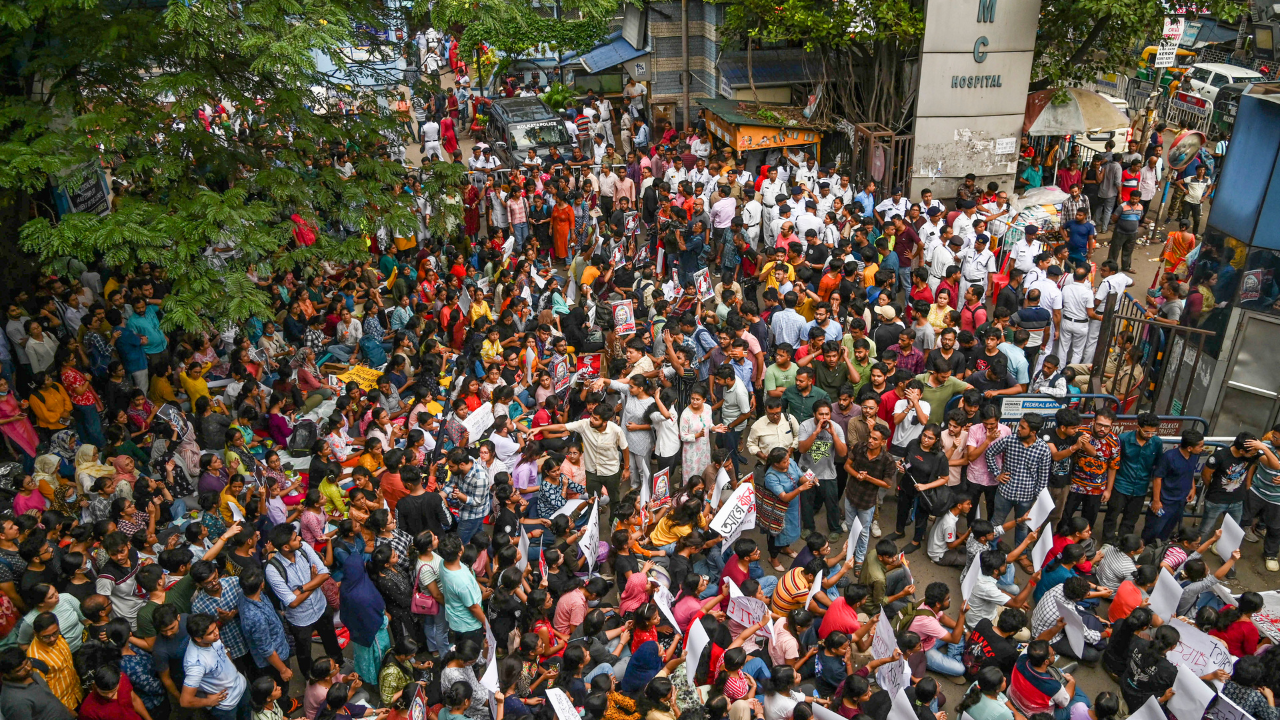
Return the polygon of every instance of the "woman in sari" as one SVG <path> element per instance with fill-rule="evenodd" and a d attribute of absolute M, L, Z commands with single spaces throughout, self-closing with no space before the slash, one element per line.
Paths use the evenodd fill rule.
<path fill-rule="evenodd" d="M 388 629 L 388 621 L 384 600 L 366 572 L 364 559 L 360 553 L 352 553 L 343 560 L 343 579 L 340 586 L 340 620 L 347 628 L 352 646 L 356 672 L 369 684 L 377 683 L 382 658 L 391 645 Z"/>
<path fill-rule="evenodd" d="M 447 116 L 440 120 L 441 138 L 441 146 L 445 153 L 450 157 L 458 148 L 455 126 L 455 119 Z M 456 113 L 456 107 L 454 112 Z"/>
<path fill-rule="evenodd" d="M 18 400 L 11 391 L 7 380 L 0 377 L 0 430 L 13 447 L 17 448 L 22 454 L 24 471 L 29 472 L 34 468 L 34 461 L 37 454 L 37 447 L 40 441 L 34 427 L 26 414 L 27 402 Z"/>
<path fill-rule="evenodd" d="M 50 508 L 66 515 L 78 515 L 79 508 L 72 508 L 70 503 L 75 500 L 75 486 L 62 480 L 58 474 L 60 459 L 56 454 L 45 454 L 36 458 L 32 475 L 42 495 L 49 500 Z"/>
<path fill-rule="evenodd" d="M 558 195 L 551 217 L 551 229 L 554 258 L 563 260 L 568 257 L 569 242 L 575 226 L 575 214 L 573 208 Z"/>
<path fill-rule="evenodd" d="M 1165 272 L 1178 272 L 1182 266 L 1182 275 L 1185 276 L 1185 264 L 1187 256 L 1196 245 L 1196 237 L 1189 229 L 1189 223 L 1184 220 L 1179 222 L 1179 229 L 1169 233 L 1161 257 L 1164 264 L 1161 273 L 1157 273 L 1152 285 L 1153 288 Z"/>
<path fill-rule="evenodd" d="M 464 192 L 464 232 L 472 242 L 476 242 L 479 229 L 480 214 L 479 205 L 481 201 L 480 191 L 473 185 L 468 184 Z"/>

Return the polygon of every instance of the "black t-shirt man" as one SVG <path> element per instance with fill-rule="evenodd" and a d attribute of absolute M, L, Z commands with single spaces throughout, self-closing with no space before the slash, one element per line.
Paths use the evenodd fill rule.
<path fill-rule="evenodd" d="M 925 367 L 931 367 L 933 362 L 933 358 L 940 358 L 949 363 L 950 369 L 953 375 L 958 377 L 966 367 L 966 359 L 965 354 L 957 347 L 952 350 L 951 358 L 943 358 L 940 348 L 934 348 L 928 352 Z"/>
<path fill-rule="evenodd" d="M 1078 432 L 1063 437 L 1055 426 L 1041 431 L 1040 438 L 1050 445 L 1053 452 L 1057 453 L 1068 447 L 1075 445 L 1079 437 Z M 1072 455 L 1068 454 L 1064 459 L 1053 461 L 1051 468 L 1051 473 L 1048 485 L 1053 488 L 1059 488 L 1066 487 L 1070 481 L 1070 475 Z"/>
<path fill-rule="evenodd" d="M 1246 490 L 1245 482 L 1252 468 L 1257 461 L 1257 456 L 1244 455 L 1239 457 L 1233 454 L 1231 447 L 1217 449 L 1207 461 L 1205 467 L 1213 472 L 1206 495 L 1206 501 L 1217 503 L 1232 503 L 1243 502 Z"/>
<path fill-rule="evenodd" d="M 397 525 L 412 537 L 416 537 L 422 530 L 429 530 L 437 537 L 441 537 L 452 525 L 452 516 L 438 493 L 428 492 L 421 495 L 409 495 L 402 498 L 397 504 L 396 510 L 398 518 Z"/>
<path fill-rule="evenodd" d="M 965 648 L 963 660 L 966 680 L 973 681 L 981 669 L 990 666 L 997 666 L 1007 677 L 1011 674 L 1019 654 L 1016 645 L 1010 638 L 1006 638 L 997 633 L 990 620 L 983 618 L 970 633 Z"/>

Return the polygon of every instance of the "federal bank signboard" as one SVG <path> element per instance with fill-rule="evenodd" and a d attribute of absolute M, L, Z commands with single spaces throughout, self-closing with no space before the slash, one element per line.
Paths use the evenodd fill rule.
<path fill-rule="evenodd" d="M 954 190 L 966 174 L 975 173 L 981 185 L 993 179 L 1011 191 L 1031 68 L 1041 0 L 928 0 L 916 112 L 916 139 L 912 188 L 915 195 L 928 186 L 938 198 L 954 197 Z"/>

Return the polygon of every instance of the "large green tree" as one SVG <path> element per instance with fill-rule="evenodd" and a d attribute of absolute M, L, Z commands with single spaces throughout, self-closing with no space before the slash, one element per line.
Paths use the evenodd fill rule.
<path fill-rule="evenodd" d="M 194 329 L 268 313 L 268 295 L 245 277 L 250 263 L 261 272 L 318 259 L 353 260 L 368 254 L 362 234 L 416 228 L 410 196 L 399 191 L 406 169 L 380 150 L 398 128 L 387 101 L 405 79 L 394 63 L 406 47 L 404 12 L 394 4 L 361 0 L 25 0 L 0 0 L 0 219 L 8 237 L 46 266 L 59 258 L 101 259 L 106 266 L 128 272 L 144 262 L 160 263 L 170 275 L 174 290 L 164 303 L 166 326 Z M 101 170 L 110 174 L 118 191 L 110 214 L 71 213 L 58 218 L 47 203 L 51 183 L 74 187 Z M 320 227 L 316 244 L 302 248 L 291 238 L 295 213 Z M 458 204 L 437 201 L 432 224 L 439 231 L 461 214 Z M 202 107 L 223 104 L 233 113 L 227 126 L 210 117 L 210 130 L 197 115 Z M 434 198 L 455 194 L 460 177 L 443 166 Z M 338 151 L 348 152 L 357 172 L 344 180 L 328 160 Z M 236 133 L 241 119 L 248 131 Z"/>
<path fill-rule="evenodd" d="M 1134 49 L 1157 43 L 1161 35 L 1165 16 L 1174 4 L 1156 0 L 1043 0 L 1036 46 L 1036 58 L 1031 91 L 1077 84 L 1094 80 L 1099 72 L 1122 72 L 1134 64 Z M 1249 8 L 1246 0 L 1208 0 L 1195 3 L 1200 12 L 1228 22 L 1235 22 Z"/>
<path fill-rule="evenodd" d="M 450 28 L 460 31 L 459 40 L 460 50 L 465 60 L 482 44 L 513 59 L 531 55 L 540 45 L 546 45 L 552 52 L 588 51 L 606 37 L 609 30 L 609 20 L 616 16 L 621 3 L 634 2 L 639 5 L 638 0 L 568 0 L 553 3 L 545 1 L 536 6 L 533 0 L 437 0 L 431 7 L 431 20 L 437 28 Z"/>

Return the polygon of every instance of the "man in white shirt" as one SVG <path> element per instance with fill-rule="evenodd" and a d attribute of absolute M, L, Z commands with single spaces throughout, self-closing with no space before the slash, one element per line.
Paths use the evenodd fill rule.
<path fill-rule="evenodd" d="M 681 183 L 687 179 L 688 174 L 681 163 L 677 162 L 667 167 L 664 172 L 663 180 L 669 184 L 674 190 Z"/>
<path fill-rule="evenodd" d="M 1041 243 L 1036 239 L 1038 234 L 1038 227 L 1034 225 L 1027 225 L 1024 229 L 1024 237 L 1015 242 L 1010 252 L 1014 262 L 1014 267 L 1021 270 L 1028 275 L 1035 269 L 1035 259 L 1041 248 Z"/>
<path fill-rule="evenodd" d="M 930 209 L 936 208 L 945 215 L 945 206 L 938 200 L 934 198 L 931 189 L 927 188 L 921 191 L 921 197 L 920 204 L 922 211 L 927 214 Z"/>
<path fill-rule="evenodd" d="M 760 201 L 760 194 L 750 188 L 744 189 L 744 196 L 749 199 L 743 206 L 741 214 L 744 230 L 744 236 L 749 246 L 753 249 L 758 249 L 764 213 L 764 207 Z"/>
<path fill-rule="evenodd" d="M 927 218 L 917 231 L 923 247 L 923 257 L 928 258 L 934 246 L 940 241 L 942 230 L 945 225 L 942 209 L 932 207 L 927 210 Z"/>
<path fill-rule="evenodd" d="M 816 200 L 818 216 L 824 216 L 832 210 L 835 197 L 830 190 L 830 181 L 818 180 L 818 190 L 819 194 Z"/>
<path fill-rule="evenodd" d="M 204 707 L 212 710 L 216 708 L 219 713 L 210 713 L 213 717 L 246 716 L 250 714 L 248 686 L 247 679 L 238 671 L 221 639 L 217 618 L 206 614 L 193 614 L 187 621 L 190 640 L 183 658 L 184 679 L 181 694 L 181 703 L 184 708 Z M 197 691 L 203 693 L 205 697 L 197 697 Z"/>
<path fill-rule="evenodd" d="M 946 275 L 946 269 L 953 265 L 960 265 L 961 240 L 946 228 L 940 241 L 934 244 L 931 254 L 926 257 L 926 261 L 929 271 L 928 283 L 932 291 L 936 291 L 939 284 Z"/>
<path fill-rule="evenodd" d="M 632 78 L 628 78 L 627 84 L 623 89 L 622 93 L 628 102 L 628 109 L 634 118 L 639 118 L 643 110 L 644 97 L 646 93 L 646 89 Z"/>
<path fill-rule="evenodd" d="M 700 183 L 705 187 L 709 186 L 712 175 L 707 168 L 705 160 L 700 158 L 695 161 L 695 165 L 694 169 L 687 172 L 686 179 L 695 186 Z"/>
<path fill-rule="evenodd" d="M 961 269 L 961 283 L 960 290 L 962 298 L 967 294 L 969 286 L 977 285 L 983 289 L 983 298 L 989 297 L 989 278 L 997 272 L 995 256 L 988 248 L 988 242 L 986 234 L 977 234 L 974 247 L 962 249 L 958 256 Z"/>
<path fill-rule="evenodd" d="M 1051 311 L 1053 332 L 1046 335 L 1042 353 L 1036 359 L 1041 361 L 1046 354 L 1055 353 L 1057 345 L 1056 341 L 1060 335 L 1062 323 L 1062 291 L 1058 286 L 1058 281 L 1063 273 L 1062 269 L 1055 265 L 1050 265 L 1047 271 L 1047 276 L 1027 285 L 1028 293 L 1032 290 L 1039 290 L 1040 294 L 1038 306 Z"/>
<path fill-rule="evenodd" d="M 815 160 L 810 156 L 805 162 L 803 166 L 796 171 L 796 181 L 797 185 L 802 185 L 807 190 L 811 192 L 816 189 L 817 177 L 818 173 Z"/>
<path fill-rule="evenodd" d="M 1133 282 L 1131 278 L 1120 271 L 1119 265 L 1116 261 L 1108 259 L 1098 265 L 1098 270 L 1101 280 L 1094 294 L 1093 306 L 1089 313 L 1090 320 L 1088 337 L 1083 354 L 1084 362 L 1091 362 L 1095 353 L 1097 340 L 1100 333 L 1101 322 L 1105 311 L 1108 296 L 1112 294 L 1122 295 Z"/>
<path fill-rule="evenodd" d="M 903 188 L 899 186 L 894 186 L 892 195 L 875 206 L 874 211 L 878 225 L 882 226 L 889 221 L 895 215 L 906 219 L 910 205 L 910 203 L 903 195 Z"/>
<path fill-rule="evenodd" d="M 986 203 L 982 207 L 982 216 L 987 222 L 986 231 L 988 235 L 997 239 L 1002 238 L 1008 229 L 1008 222 L 1013 216 L 1012 210 L 1008 202 L 1007 193 L 1000 191 L 993 202 Z"/>
<path fill-rule="evenodd" d="M 760 192 L 761 196 L 760 200 L 763 205 L 768 208 L 774 207 L 776 203 L 775 197 L 780 194 L 785 194 L 787 189 L 785 183 L 778 179 L 778 168 L 775 166 L 770 168 L 765 179 L 761 183 Z"/>
<path fill-rule="evenodd" d="M 1140 199 L 1144 207 L 1144 215 L 1151 201 L 1157 193 L 1163 173 L 1163 160 L 1159 157 L 1154 155 L 1147 159 L 1147 163 L 1141 168 L 1138 191 Z"/>
<path fill-rule="evenodd" d="M 593 162 L 597 165 L 601 165 L 606 151 L 607 143 L 604 134 L 601 132 L 596 132 L 593 137 L 592 148 Z"/>
<path fill-rule="evenodd" d="M 814 230 L 817 234 L 821 235 L 822 221 L 816 214 L 817 208 L 817 203 L 812 200 L 805 201 L 804 209 L 800 211 L 795 221 L 797 235 L 804 238 L 808 230 Z"/>
<path fill-rule="evenodd" d="M 691 153 L 704 161 L 708 159 L 712 149 L 710 141 L 704 137 L 701 133 L 692 138 L 689 143 Z"/>
<path fill-rule="evenodd" d="M 833 190 L 833 194 L 841 199 L 844 205 L 848 205 L 852 202 L 855 192 L 855 188 L 850 183 L 850 178 L 848 174 L 840 175 L 839 186 Z"/>
<path fill-rule="evenodd" d="M 964 248 L 972 247 L 976 232 L 973 226 L 977 213 L 976 203 L 970 199 L 960 202 L 962 213 L 956 217 L 953 226 L 956 236 L 960 238 Z"/>
<path fill-rule="evenodd" d="M 1068 283 L 1061 291 L 1062 310 L 1061 341 L 1058 354 L 1064 366 L 1083 361 L 1088 338 L 1089 312 L 1094 303 L 1093 292 L 1088 279 L 1089 267 L 1081 264 L 1073 269 L 1073 282 Z"/>

